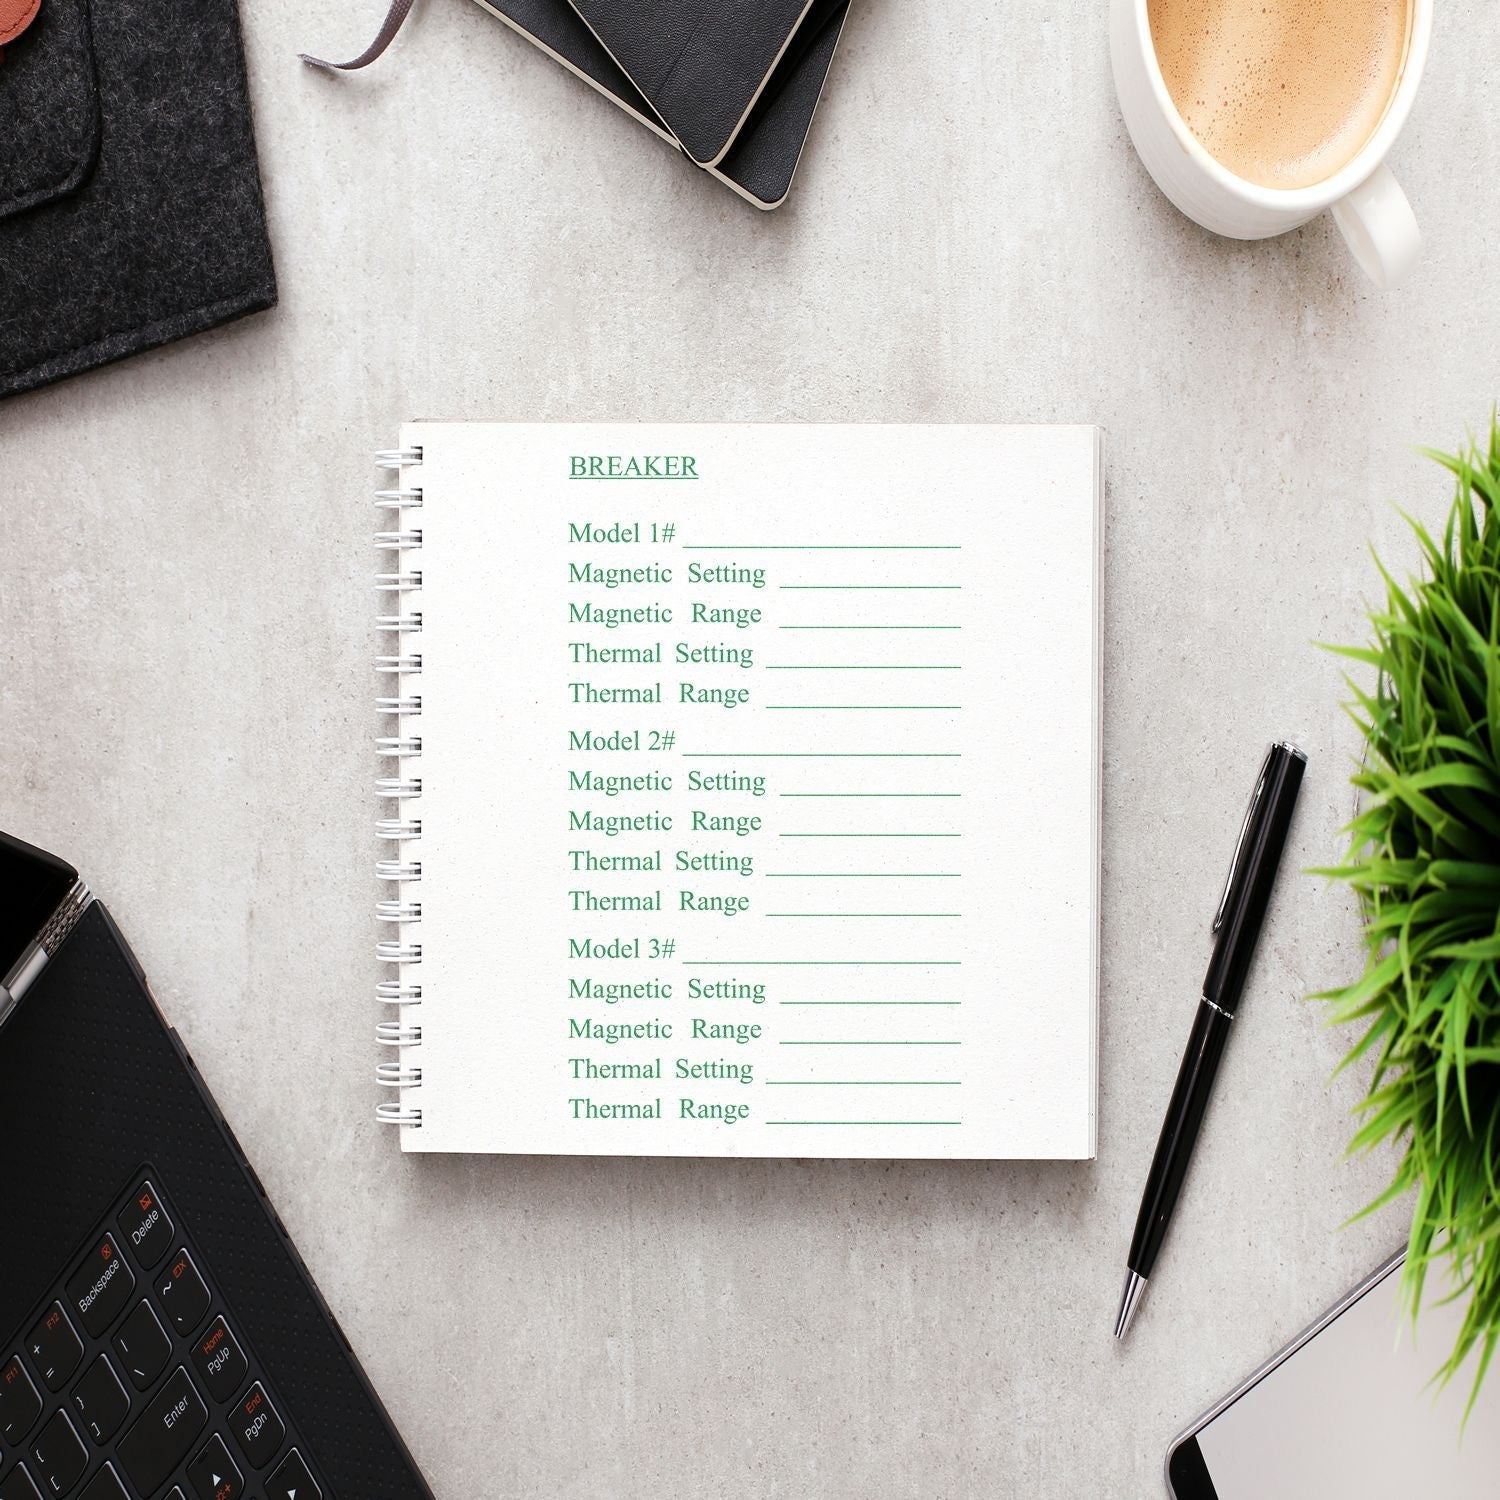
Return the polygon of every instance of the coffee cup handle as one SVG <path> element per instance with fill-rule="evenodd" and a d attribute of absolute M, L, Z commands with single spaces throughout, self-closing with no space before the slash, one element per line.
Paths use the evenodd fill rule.
<path fill-rule="evenodd" d="M 1380 288 L 1390 288 L 1410 270 L 1418 258 L 1421 246 L 1420 230 L 1408 200 L 1388 166 L 1382 163 L 1365 181 L 1331 207 L 1333 216 L 1358 264 Z"/>

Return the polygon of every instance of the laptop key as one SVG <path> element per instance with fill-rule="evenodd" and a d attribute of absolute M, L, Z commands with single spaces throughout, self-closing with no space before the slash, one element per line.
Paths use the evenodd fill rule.
<path fill-rule="evenodd" d="M 233 1431 L 238 1447 L 255 1470 L 263 1469 L 275 1457 L 285 1436 L 285 1427 L 266 1395 L 262 1385 L 258 1381 L 237 1404 L 233 1417 Z"/>
<path fill-rule="evenodd" d="M 135 1277 L 112 1235 L 106 1233 L 90 1252 L 83 1263 L 66 1284 L 67 1299 L 91 1338 L 100 1338 L 128 1305 L 135 1286 Z"/>
<path fill-rule="evenodd" d="M 111 1465 L 106 1465 L 83 1490 L 80 1500 L 132 1500 Z"/>
<path fill-rule="evenodd" d="M 268 1500 L 322 1500 L 322 1492 L 313 1480 L 298 1451 L 294 1448 L 283 1463 L 275 1470 L 268 1487 Z"/>
<path fill-rule="evenodd" d="M 27 1349 L 34 1367 L 49 1390 L 55 1392 L 63 1387 L 82 1359 L 83 1346 L 60 1304 L 55 1301 L 33 1329 L 27 1340 Z"/>
<path fill-rule="evenodd" d="M 165 1366 L 171 1354 L 171 1343 L 149 1303 L 142 1301 L 120 1327 L 113 1341 L 116 1352 L 132 1383 L 139 1390 L 145 1390 L 152 1384 Z"/>
<path fill-rule="evenodd" d="M 68 1493 L 86 1471 L 89 1459 L 88 1451 L 73 1426 L 66 1412 L 59 1410 L 52 1415 L 33 1441 L 30 1454 L 39 1485 L 45 1496 L 61 1496 Z"/>
<path fill-rule="evenodd" d="M 179 1251 L 154 1278 L 159 1301 L 179 1335 L 190 1335 L 208 1310 L 211 1295 L 186 1249 Z"/>
<path fill-rule="evenodd" d="M 99 1443 L 107 1442 L 119 1428 L 130 1410 L 130 1399 L 106 1355 L 100 1355 L 88 1368 L 73 1390 L 73 1403 L 87 1432 Z"/>
<path fill-rule="evenodd" d="M 19 1358 L 14 1355 L 0 1370 L 0 1433 L 8 1442 L 19 1445 L 42 1412 L 42 1401 Z M 8 1499 L 0 1489 L 0 1500 Z"/>
<path fill-rule="evenodd" d="M 239 1388 L 248 1369 L 246 1358 L 223 1318 L 219 1316 L 195 1342 L 192 1354 L 195 1369 L 212 1399 L 221 1404 L 230 1400 Z"/>
<path fill-rule="evenodd" d="M 135 1254 L 140 1265 L 147 1270 L 153 1269 L 168 1253 L 174 1233 L 174 1226 L 159 1203 L 154 1187 L 149 1180 L 143 1180 L 131 1196 L 131 1201 L 117 1219 L 118 1228 Z"/>
<path fill-rule="evenodd" d="M 242 1476 L 230 1456 L 222 1438 L 216 1434 L 188 1468 L 188 1479 L 199 1500 L 242 1500 L 244 1489 Z"/>
<path fill-rule="evenodd" d="M 0 1500 L 43 1500 L 23 1464 L 14 1469 L 0 1481 Z"/>
<path fill-rule="evenodd" d="M 183 1367 L 178 1367 L 115 1448 L 117 1460 L 128 1482 L 148 1496 L 155 1493 L 188 1452 L 208 1421 L 208 1411 Z"/>

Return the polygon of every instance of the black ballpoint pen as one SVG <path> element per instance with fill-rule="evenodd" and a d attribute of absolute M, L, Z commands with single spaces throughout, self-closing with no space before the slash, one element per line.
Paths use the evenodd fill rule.
<path fill-rule="evenodd" d="M 1188 1041 L 1149 1172 L 1128 1257 L 1126 1280 L 1114 1330 L 1116 1339 L 1124 1338 L 1141 1300 L 1183 1182 L 1248 973 L 1286 839 L 1307 757 L 1292 745 L 1280 741 L 1270 747 L 1254 787 L 1213 924 L 1217 938 Z"/>

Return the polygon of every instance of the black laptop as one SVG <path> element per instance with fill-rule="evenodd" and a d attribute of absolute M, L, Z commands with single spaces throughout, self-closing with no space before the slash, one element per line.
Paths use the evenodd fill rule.
<path fill-rule="evenodd" d="M 110 915 L 65 862 L 0 833 L 0 1288 L 0 1500 L 414 1500 L 431 1496 L 185 1048 L 156 1008 L 143 974 Z"/>

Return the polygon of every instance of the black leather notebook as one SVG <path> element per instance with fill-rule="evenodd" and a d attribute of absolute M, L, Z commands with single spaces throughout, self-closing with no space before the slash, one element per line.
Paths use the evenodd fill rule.
<path fill-rule="evenodd" d="M 705 169 L 756 206 L 767 210 L 779 206 L 788 194 L 846 19 L 849 0 L 815 0 L 731 147 L 719 164 Z M 566 0 L 478 0 L 479 4 L 669 143 L 679 144 L 665 122 Z"/>
<path fill-rule="evenodd" d="M 810 0 L 571 0 L 577 12 L 670 129 L 689 156 L 701 166 L 717 166 L 729 150 L 810 7 Z"/>
<path fill-rule="evenodd" d="M 274 304 L 276 289 L 263 212 L 235 0 L 44 0 L 32 24 L 5 48 L 0 77 L 0 396 L 26 390 Z"/>

